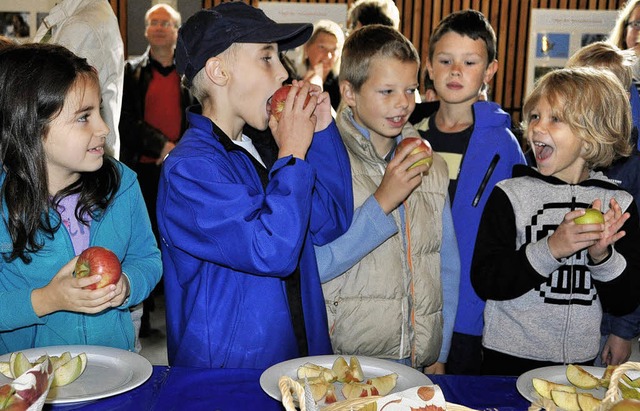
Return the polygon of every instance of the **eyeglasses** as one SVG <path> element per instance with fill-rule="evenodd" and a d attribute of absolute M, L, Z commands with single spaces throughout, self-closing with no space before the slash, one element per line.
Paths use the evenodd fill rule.
<path fill-rule="evenodd" d="M 627 27 L 630 27 L 636 30 L 640 30 L 640 20 L 635 20 L 627 22 Z"/>
<path fill-rule="evenodd" d="M 158 20 L 152 20 L 146 24 L 148 25 L 146 26 L 150 26 L 154 27 L 159 26 L 163 28 L 175 27 L 175 25 L 170 21 L 165 21 L 167 20 L 162 21 Z"/>

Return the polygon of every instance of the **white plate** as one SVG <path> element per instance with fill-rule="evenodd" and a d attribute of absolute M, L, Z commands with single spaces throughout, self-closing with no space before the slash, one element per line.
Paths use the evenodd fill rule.
<path fill-rule="evenodd" d="M 410 367 L 387 360 L 368 357 L 358 355 L 357 357 L 361 365 L 363 372 L 365 378 L 369 378 L 381 376 L 394 373 L 398 375 L 397 383 L 392 393 L 406 390 L 413 387 L 427 385 L 432 385 L 433 383 L 426 375 Z M 297 369 L 302 365 L 308 362 L 331 369 L 334 362 L 340 355 L 323 355 L 298 358 L 282 362 L 274 365 L 263 372 L 260 378 L 260 384 L 263 390 L 270 396 L 279 401 L 281 400 L 281 394 L 278 385 L 278 381 L 281 376 L 286 375 L 297 380 Z M 340 384 L 336 382 L 336 394 L 340 396 Z M 350 356 L 342 355 L 349 363 Z"/>
<path fill-rule="evenodd" d="M 549 381 L 566 385 L 573 385 L 566 379 L 566 366 L 551 366 L 534 369 L 524 373 L 518 378 L 516 383 L 519 393 L 532 403 L 540 398 L 533 387 L 532 380 L 534 377 L 544 379 Z M 596 377 L 601 379 L 606 368 L 590 366 L 581 366 L 587 371 Z M 596 397 L 602 399 L 606 393 L 606 389 L 602 387 L 597 387 L 599 388 L 588 390 L 576 388 L 578 392 L 587 392 L 592 394 Z M 640 376 L 640 372 L 636 371 L 629 371 L 625 374 L 632 378 L 636 378 Z"/>
<path fill-rule="evenodd" d="M 152 366 L 148 360 L 136 353 L 109 347 L 82 345 L 70 345 L 66 346 L 53 346 L 22 350 L 29 360 L 33 362 L 40 356 L 45 354 L 58 356 L 67 351 L 73 356 L 77 355 L 83 352 L 87 354 L 87 365 L 85 370 L 79 378 L 70 384 L 62 387 L 54 387 L 49 392 L 46 403 L 55 404 L 89 401 L 116 395 L 130 390 L 144 383 L 152 375 Z M 0 373 L 0 386 L 12 381 Z M 0 361 L 9 362 L 10 354 L 0 355 Z"/>

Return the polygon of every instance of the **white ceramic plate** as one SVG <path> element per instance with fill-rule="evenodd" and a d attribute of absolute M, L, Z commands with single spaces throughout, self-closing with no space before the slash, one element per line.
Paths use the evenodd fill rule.
<path fill-rule="evenodd" d="M 516 383 L 519 393 L 527 399 L 532 402 L 540 398 L 535 391 L 532 384 L 533 377 L 544 379 L 553 382 L 567 385 L 571 385 L 566 377 L 566 366 L 550 366 L 536 369 L 527 372 L 523 374 L 518 378 Z M 587 371 L 596 377 L 601 379 L 606 368 L 590 366 L 581 366 Z M 601 399 L 605 394 L 607 389 L 599 387 L 595 389 L 587 390 L 577 388 L 577 392 L 588 392 Z M 628 371 L 626 374 L 633 379 L 640 376 L 640 372 L 636 371 Z"/>
<path fill-rule="evenodd" d="M 390 361 L 363 356 L 357 356 L 361 365 L 365 379 L 395 373 L 398 375 L 396 387 L 392 391 L 392 393 L 406 390 L 413 387 L 427 385 L 432 385 L 433 383 L 426 375 L 410 367 Z M 323 356 L 313 356 L 294 359 L 279 363 L 272 366 L 263 372 L 260 378 L 260 384 L 263 390 L 270 396 L 279 401 L 281 400 L 281 394 L 278 385 L 278 381 L 281 376 L 286 375 L 297 380 L 297 369 L 302 365 L 308 362 L 331 369 L 334 362 L 339 356 L 337 355 L 325 355 Z M 336 383 L 336 393 L 341 400 L 340 388 L 341 384 Z M 348 363 L 351 356 L 342 355 Z"/>
<path fill-rule="evenodd" d="M 44 354 L 59 356 L 68 350 L 73 357 L 83 352 L 87 354 L 87 367 L 81 376 L 71 384 L 61 387 L 54 387 L 49 392 L 46 403 L 55 404 L 89 401 L 116 395 L 130 390 L 144 383 L 152 375 L 152 366 L 148 360 L 136 353 L 109 347 L 82 345 L 70 345 L 66 346 L 53 346 L 22 350 L 29 360 L 33 362 L 40 356 Z M 0 373 L 0 386 L 12 381 Z M 0 355 L 0 361 L 9 361 L 10 354 Z"/>

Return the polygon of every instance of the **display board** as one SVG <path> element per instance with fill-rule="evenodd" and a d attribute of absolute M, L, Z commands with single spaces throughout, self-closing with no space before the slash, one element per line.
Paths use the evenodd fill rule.
<path fill-rule="evenodd" d="M 553 69 L 564 67 L 569 57 L 579 49 L 593 42 L 606 39 L 609 33 L 613 29 L 618 12 L 614 10 L 568 10 L 546 9 L 532 9 L 530 25 L 526 92 L 527 96 L 533 88 L 536 79 Z"/>
<path fill-rule="evenodd" d="M 347 8 L 347 4 L 327 3 L 301 3 L 279 2 L 266 2 L 260 1 L 257 6 L 262 9 L 268 17 L 279 23 L 314 23 L 319 20 L 324 19 L 332 20 L 337 23 L 344 29 L 346 26 Z"/>

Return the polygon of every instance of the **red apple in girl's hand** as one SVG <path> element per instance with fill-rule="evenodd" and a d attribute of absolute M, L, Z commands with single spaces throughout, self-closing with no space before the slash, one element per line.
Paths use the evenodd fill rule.
<path fill-rule="evenodd" d="M 111 251 L 103 247 L 95 246 L 88 248 L 81 253 L 77 261 L 75 268 L 75 277 L 81 278 L 99 274 L 103 278 L 97 283 L 92 284 L 84 288 L 94 290 L 110 284 L 116 284 L 120 279 L 122 270 L 120 262 L 117 256 Z"/>
<path fill-rule="evenodd" d="M 411 151 L 410 155 L 416 154 L 423 151 L 427 151 L 428 157 L 420 160 L 411 165 L 408 169 L 411 169 L 420 165 L 426 164 L 430 166 L 433 162 L 432 153 L 432 149 L 429 143 L 425 140 L 420 138 L 414 137 L 408 137 L 400 141 L 396 148 L 396 152 L 402 149 L 408 145 L 416 141 L 420 141 L 422 143 L 417 147 Z"/>
<path fill-rule="evenodd" d="M 290 85 L 284 85 L 276 91 L 273 95 L 271 99 L 270 106 L 270 113 L 275 116 L 278 121 L 280 120 L 281 114 L 284 108 L 286 98 L 292 86 Z M 308 103 L 311 96 L 307 93 L 306 99 L 304 103 L 305 108 Z"/>

